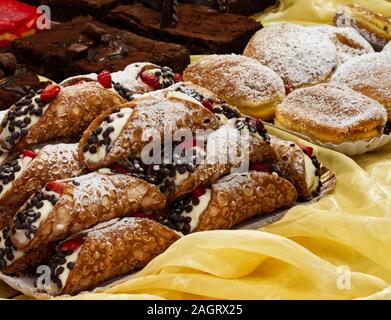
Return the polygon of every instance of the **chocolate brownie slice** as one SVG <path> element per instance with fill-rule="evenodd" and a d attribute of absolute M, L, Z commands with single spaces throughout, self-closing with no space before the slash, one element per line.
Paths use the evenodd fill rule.
<path fill-rule="evenodd" d="M 39 88 L 41 85 L 40 81 L 37 75 L 28 70 L 27 68 L 21 65 L 17 64 L 16 58 L 10 53 L 0 53 L 0 110 L 4 110 L 9 108 L 13 104 L 26 94 L 30 88 L 35 89 Z"/>
<path fill-rule="evenodd" d="M 176 72 L 181 72 L 190 62 L 189 52 L 185 47 L 175 44 L 159 42 L 136 35 L 132 33 L 114 28 L 98 22 L 88 17 L 79 17 L 69 22 L 62 23 L 50 30 L 14 42 L 14 49 L 19 60 L 26 64 L 35 72 L 56 81 L 60 81 L 67 77 L 93 72 L 98 73 L 103 70 L 116 71 L 122 70 L 128 65 L 135 62 L 147 61 L 164 66 L 168 66 Z"/>
<path fill-rule="evenodd" d="M 110 11 L 105 18 L 108 23 L 120 28 L 128 30 L 153 39 L 181 44 L 187 47 L 192 54 L 235 53 L 241 53 L 252 35 L 262 27 L 259 23 L 247 17 L 226 13 L 221 13 L 211 8 L 199 5 L 185 4 L 179 4 L 177 9 L 179 20 L 175 27 L 160 28 L 160 12 L 152 9 L 142 4 L 138 3 L 130 6 L 120 6 Z"/>

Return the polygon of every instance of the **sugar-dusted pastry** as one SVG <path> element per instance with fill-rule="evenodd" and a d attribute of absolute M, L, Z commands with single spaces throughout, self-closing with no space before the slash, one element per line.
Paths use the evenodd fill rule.
<path fill-rule="evenodd" d="M 304 146 L 300 146 L 290 141 L 286 141 L 271 135 L 271 147 L 276 152 L 277 158 L 276 164 L 282 177 L 286 179 L 292 183 L 296 189 L 300 198 L 304 200 L 310 199 L 319 194 L 322 184 L 320 180 L 321 173 L 320 164 L 311 147 Z"/>
<path fill-rule="evenodd" d="M 338 7 L 334 18 L 334 22 L 337 27 L 351 27 L 357 30 L 365 38 L 369 41 L 376 51 L 381 51 L 387 42 L 391 40 L 391 18 L 371 11 L 364 7 L 354 4 L 349 5 L 345 5 Z"/>
<path fill-rule="evenodd" d="M 66 144 L 63 143 L 59 144 L 48 145 L 33 150 L 25 149 L 21 153 L 9 158 L 6 162 L 0 165 L 0 229 L 8 225 L 16 212 L 19 208 L 31 195 L 40 190 L 50 181 L 69 178 L 77 176 L 83 173 L 84 169 L 77 159 L 77 144 Z"/>
<path fill-rule="evenodd" d="M 332 84 L 320 84 L 315 86 L 306 88 L 299 89 L 293 92 L 277 107 L 276 112 L 275 124 L 290 130 L 298 132 L 323 142 L 330 142 L 336 144 L 361 140 L 369 140 L 382 134 L 387 120 L 387 113 L 384 107 L 374 100 L 354 91 L 347 86 Z"/>
<path fill-rule="evenodd" d="M 55 85 L 48 85 L 44 90 L 32 91 L 27 95 L 13 105 L 8 111 L 1 124 L 0 131 L 0 143 L 1 147 L 7 150 L 16 150 L 27 147 L 34 144 L 46 142 L 55 139 L 59 139 L 79 137 L 95 117 L 105 110 L 111 107 L 126 102 L 123 98 L 116 93 L 103 87 L 99 82 L 87 82 L 76 85 L 67 87 L 62 87 Z"/>
<path fill-rule="evenodd" d="M 84 133 L 79 144 L 79 158 L 84 165 L 92 170 L 106 166 L 133 155 L 139 155 L 144 147 L 153 139 L 162 139 L 169 136 L 179 129 L 188 129 L 194 131 L 198 129 L 214 129 L 218 127 L 219 121 L 217 117 L 200 103 L 184 94 L 179 92 L 168 90 L 161 90 L 135 100 L 129 104 L 125 104 L 119 107 L 111 108 L 95 119 Z"/>
<path fill-rule="evenodd" d="M 359 32 L 352 28 L 340 28 L 328 25 L 317 25 L 310 28 L 326 34 L 335 45 L 337 50 L 337 56 L 339 65 L 354 57 L 363 55 L 374 52 L 374 50 L 370 43 L 363 37 L 361 36 Z"/>
<path fill-rule="evenodd" d="M 180 237 L 177 233 L 162 225 L 149 219 L 131 218 L 124 218 L 120 220 L 113 220 L 85 231 L 65 241 L 58 246 L 57 252 L 50 260 L 49 265 L 52 271 L 51 276 L 52 284 L 44 290 L 53 295 L 71 294 L 72 295 L 95 286 L 105 280 L 142 268 L 151 260 L 163 252 Z"/>
<path fill-rule="evenodd" d="M 250 171 L 250 172 L 239 174 L 233 174 L 223 177 L 213 184 L 200 187 L 176 200 L 169 208 L 166 216 L 159 217 L 159 221 L 168 226 L 185 234 L 193 232 L 209 230 L 229 229 L 243 221 L 259 214 L 267 214 L 272 212 L 279 208 L 291 205 L 297 200 L 297 192 L 290 182 L 276 175 L 263 172 Z"/>
<path fill-rule="evenodd" d="M 384 48 L 383 47 L 383 52 L 391 52 L 391 42 L 390 40 Z"/>
<path fill-rule="evenodd" d="M 165 204 L 165 199 L 156 186 L 152 185 L 145 181 L 123 174 L 116 174 L 110 170 L 102 170 L 81 177 L 50 182 L 41 191 L 36 193 L 20 208 L 13 221 L 11 229 L 11 239 L 15 247 L 25 251 L 54 241 L 63 239 L 98 223 L 118 217 L 122 217 L 135 212 L 157 210 L 163 208 Z"/>
<path fill-rule="evenodd" d="M 261 161 L 271 163 L 275 161 L 275 154 L 270 145 L 270 139 L 261 121 L 251 118 L 232 118 L 219 128 L 200 140 L 196 140 L 180 142 L 173 150 L 172 161 L 147 164 L 143 163 L 142 159 L 131 157 L 118 163 L 122 166 L 116 170 L 124 168 L 134 175 L 159 186 L 160 191 L 166 194 L 169 202 L 182 195 L 190 192 L 197 186 L 212 183 L 222 176 L 236 170 L 247 171 L 250 162 Z"/>
<path fill-rule="evenodd" d="M 260 64 L 257 60 L 243 56 L 231 54 L 233 55 L 216 55 L 208 56 L 191 64 L 184 72 L 183 76 L 185 81 L 190 81 L 208 89 L 215 93 L 229 103 L 239 108 L 242 113 L 265 120 L 271 120 L 274 116 L 274 112 L 276 105 L 282 101 L 285 96 L 285 91 L 284 84 L 280 76 L 267 66 Z"/>
<path fill-rule="evenodd" d="M 330 77 L 337 65 L 337 51 L 335 46 L 328 36 L 321 32 L 299 25 L 284 23 L 269 26 L 259 31 L 251 38 L 244 51 L 244 55 L 255 59 L 274 70 L 284 81 L 287 93 L 297 88 L 308 86 L 327 81 Z"/>
<path fill-rule="evenodd" d="M 6 227 L 0 231 L 0 272 L 4 274 L 24 274 L 33 270 L 31 269 L 48 259 L 54 254 L 55 250 L 55 243 L 51 243 L 47 245 L 25 252 L 16 248 L 12 243 L 10 236 L 10 227 Z"/>
<path fill-rule="evenodd" d="M 332 79 L 333 83 L 343 84 L 348 86 L 354 90 L 375 100 L 384 105 L 388 113 L 388 120 L 391 121 L 391 52 L 383 52 L 379 53 L 374 53 L 355 58 L 348 61 L 338 68 Z"/>

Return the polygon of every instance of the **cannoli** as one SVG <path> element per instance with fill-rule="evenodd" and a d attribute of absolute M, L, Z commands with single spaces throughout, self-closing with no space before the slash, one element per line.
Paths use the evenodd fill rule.
<path fill-rule="evenodd" d="M 164 159 L 158 163 L 145 164 L 141 158 L 131 157 L 118 163 L 120 167 L 114 165 L 113 169 L 118 171 L 125 170 L 136 176 L 146 180 L 159 186 L 160 191 L 167 195 L 168 202 L 189 192 L 197 186 L 212 183 L 222 176 L 236 170 L 246 171 L 250 162 L 263 161 L 267 163 L 274 163 L 275 155 L 269 144 L 269 137 L 261 121 L 251 118 L 234 118 L 229 120 L 218 129 L 206 136 L 196 137 L 190 141 L 186 140 L 174 146 L 171 159 Z"/>
<path fill-rule="evenodd" d="M 0 166 L 0 230 L 8 225 L 13 216 L 19 208 L 31 195 L 40 190 L 50 181 L 69 178 L 77 176 L 83 173 L 83 167 L 77 160 L 77 144 L 57 144 L 53 145 L 47 145 L 39 149 L 30 150 L 26 149 L 15 157 L 8 159 L 5 163 Z"/>
<path fill-rule="evenodd" d="M 36 249 L 26 252 L 19 250 L 13 245 L 9 236 L 10 227 L 6 227 L 0 231 L 0 271 L 4 274 L 24 274 L 29 272 L 36 266 L 41 263 L 48 260 L 55 252 L 55 243 L 51 243 Z"/>
<path fill-rule="evenodd" d="M 268 214 L 279 208 L 294 204 L 297 198 L 297 192 L 291 183 L 275 174 L 271 174 L 263 172 L 250 171 L 242 174 L 231 174 L 220 179 L 215 183 L 211 185 L 198 187 L 190 193 L 183 196 L 172 203 L 166 215 L 159 216 L 158 221 L 169 227 L 186 234 L 199 231 L 225 229 L 229 229 L 243 221 L 259 214 Z"/>
<path fill-rule="evenodd" d="M 95 119 L 84 133 L 79 144 L 79 157 L 82 163 L 92 171 L 133 155 L 141 154 L 143 148 L 153 140 L 162 140 L 181 129 L 188 129 L 192 131 L 212 129 L 216 129 L 219 125 L 217 117 L 195 100 L 180 92 L 166 91 L 161 90 L 155 94 L 109 110 L 103 113 Z"/>
<path fill-rule="evenodd" d="M 3 149 L 8 150 L 18 150 L 35 144 L 42 143 L 55 139 L 77 137 L 86 129 L 93 119 L 106 109 L 125 102 L 125 100 L 117 94 L 105 88 L 100 84 L 96 82 L 87 82 L 64 88 L 56 85 L 49 85 L 43 91 L 39 90 L 36 92 L 32 91 L 26 96 L 13 105 L 6 114 L 1 124 L 0 131 L 0 144 Z"/>
<path fill-rule="evenodd" d="M 61 243 L 58 247 L 57 252 L 51 259 L 49 263 L 51 271 L 51 285 L 43 288 L 52 295 L 75 294 L 95 286 L 108 279 L 142 268 L 155 257 L 163 252 L 174 242 L 180 238 L 177 233 L 162 225 L 149 219 L 131 218 L 122 218 L 124 219 L 111 221 L 103 227 L 97 226 Z"/>
<path fill-rule="evenodd" d="M 296 189 L 300 198 L 304 200 L 308 200 L 318 195 L 322 186 L 320 178 L 321 174 L 320 164 L 313 152 L 313 148 L 306 146 L 300 146 L 292 142 L 282 140 L 274 136 L 271 136 L 271 146 L 277 156 L 276 164 L 282 177 L 290 181 Z"/>
<path fill-rule="evenodd" d="M 11 230 L 11 239 L 15 247 L 25 251 L 57 240 L 61 240 L 69 236 L 103 221 L 128 215 L 135 212 L 159 210 L 165 206 L 165 199 L 157 187 L 152 185 L 147 182 L 128 175 L 114 174 L 110 169 L 100 171 L 76 178 L 56 181 L 48 183 L 41 191 L 34 194 L 19 210 L 14 218 Z"/>

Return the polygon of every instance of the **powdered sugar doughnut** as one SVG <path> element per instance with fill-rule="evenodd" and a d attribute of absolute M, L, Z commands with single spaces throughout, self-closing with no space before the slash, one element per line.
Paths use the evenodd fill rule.
<path fill-rule="evenodd" d="M 202 59 L 188 66 L 184 73 L 184 79 L 209 89 L 229 103 L 238 107 L 242 113 L 266 120 L 271 120 L 274 116 L 275 106 L 284 99 L 285 95 L 284 83 L 278 74 L 268 67 L 261 64 L 255 59 L 233 54 L 231 55 L 212 55 Z"/>
<path fill-rule="evenodd" d="M 364 38 L 360 34 L 359 32 L 352 28 L 347 27 L 345 28 L 338 28 L 333 26 L 325 25 L 320 25 L 318 26 L 308 27 L 320 32 L 325 33 L 334 44 L 336 46 L 338 63 L 339 65 L 354 57 L 374 52 L 374 50 L 370 43 Z"/>
<path fill-rule="evenodd" d="M 283 79 L 288 91 L 305 86 L 313 85 L 318 83 L 327 81 L 337 65 L 337 51 L 335 46 L 328 36 L 323 33 L 310 28 L 292 24 L 283 23 L 270 26 L 259 31 L 251 38 L 244 51 L 244 55 L 254 58 L 273 69 Z"/>
<path fill-rule="evenodd" d="M 338 68 L 331 82 L 345 84 L 355 90 L 383 104 L 387 110 L 388 114 L 388 119 L 391 120 L 391 52 L 382 52 L 380 53 L 374 53 L 354 58 L 348 61 Z"/>
<path fill-rule="evenodd" d="M 320 84 L 312 87 L 298 89 L 290 94 L 276 109 L 276 114 L 275 123 L 280 126 L 303 134 L 316 139 L 322 142 L 330 142 L 336 144 L 361 140 L 369 140 L 382 134 L 387 118 L 387 114 L 385 108 L 380 104 L 374 100 L 354 91 L 347 86 L 334 84 Z"/>

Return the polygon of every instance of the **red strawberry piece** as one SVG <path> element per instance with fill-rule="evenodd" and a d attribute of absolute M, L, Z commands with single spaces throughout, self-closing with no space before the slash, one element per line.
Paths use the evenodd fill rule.
<path fill-rule="evenodd" d="M 179 82 L 183 81 L 183 77 L 182 74 L 178 73 L 174 73 L 173 78 L 173 79 L 175 82 Z"/>
<path fill-rule="evenodd" d="M 144 71 L 140 76 L 141 81 L 143 82 L 154 89 L 155 90 L 157 90 L 161 88 L 161 85 L 160 85 L 158 76 L 155 73 L 147 71 Z"/>
<path fill-rule="evenodd" d="M 47 187 L 49 190 L 59 194 L 62 194 L 64 191 L 64 185 L 61 184 L 57 182 L 54 181 L 47 183 Z"/>
<path fill-rule="evenodd" d="M 194 190 L 192 191 L 192 195 L 194 198 L 198 198 L 204 194 L 206 193 L 206 191 L 205 187 L 201 186 L 198 187 Z"/>
<path fill-rule="evenodd" d="M 129 172 L 126 168 L 117 164 L 114 164 L 109 166 L 109 168 L 112 170 L 122 174 L 128 174 Z"/>
<path fill-rule="evenodd" d="M 213 108 L 213 104 L 207 99 L 203 99 L 201 103 L 202 103 L 203 106 L 209 110 L 209 111 L 214 112 Z"/>
<path fill-rule="evenodd" d="M 61 251 L 73 251 L 79 248 L 83 243 L 84 242 L 82 238 L 78 238 L 76 239 L 72 239 L 67 241 L 63 243 L 61 247 Z"/>
<path fill-rule="evenodd" d="M 153 220 L 155 220 L 155 217 L 151 214 L 146 214 L 142 212 L 137 212 L 132 214 L 131 213 L 131 217 L 140 218 L 145 218 Z"/>
<path fill-rule="evenodd" d="M 61 90 L 61 87 L 57 85 L 53 85 L 51 84 L 47 86 L 46 86 L 42 93 L 41 92 L 40 99 L 41 101 L 46 102 L 54 100 L 58 95 Z"/>
<path fill-rule="evenodd" d="M 250 170 L 258 171 L 263 172 L 269 172 L 269 165 L 265 163 L 261 162 L 250 163 Z"/>
<path fill-rule="evenodd" d="M 98 82 L 105 88 L 111 88 L 112 86 L 112 79 L 109 71 L 105 70 L 101 72 L 97 77 Z"/>
<path fill-rule="evenodd" d="M 36 153 L 34 151 L 27 149 L 26 148 L 23 152 L 23 157 L 29 157 L 33 159 L 36 157 Z"/>
<path fill-rule="evenodd" d="M 312 147 L 303 145 L 299 145 L 300 147 L 303 151 L 308 157 L 312 157 L 313 153 L 313 149 Z"/>

